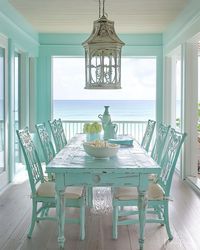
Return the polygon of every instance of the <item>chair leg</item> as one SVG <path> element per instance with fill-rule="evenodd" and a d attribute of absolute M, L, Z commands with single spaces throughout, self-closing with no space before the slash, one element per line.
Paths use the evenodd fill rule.
<path fill-rule="evenodd" d="M 92 208 L 93 206 L 93 187 L 89 186 L 88 188 L 87 186 L 87 202 L 88 206 Z"/>
<path fill-rule="evenodd" d="M 49 210 L 49 208 L 46 208 L 45 211 L 45 216 L 48 216 Z"/>
<path fill-rule="evenodd" d="M 46 215 L 46 209 L 48 208 L 43 208 L 41 212 L 40 218 L 41 217 L 47 216 Z M 39 221 L 39 219 L 37 219 L 37 224 Z M 44 206 L 44 203 L 42 203 L 42 206 Z"/>
<path fill-rule="evenodd" d="M 164 206 L 164 219 L 167 232 L 169 240 L 172 240 L 173 238 L 173 236 L 170 229 L 169 222 L 169 213 L 168 208 L 168 204 L 167 202 Z"/>
<path fill-rule="evenodd" d="M 113 206 L 112 222 L 112 235 L 113 239 L 117 239 L 118 237 L 118 230 L 117 226 L 118 222 L 118 206 Z"/>
<path fill-rule="evenodd" d="M 80 239 L 83 240 L 85 239 L 85 205 L 82 205 L 80 208 Z"/>
<path fill-rule="evenodd" d="M 154 208 L 154 211 L 157 213 L 158 219 L 163 219 L 162 213 L 161 212 L 161 208 L 158 206 Z M 164 226 L 163 222 L 161 225 Z"/>
<path fill-rule="evenodd" d="M 35 224 L 37 217 L 37 200 L 36 202 L 33 198 L 32 201 L 32 219 L 31 224 L 28 235 L 26 236 L 29 238 L 31 238 L 32 234 Z"/>

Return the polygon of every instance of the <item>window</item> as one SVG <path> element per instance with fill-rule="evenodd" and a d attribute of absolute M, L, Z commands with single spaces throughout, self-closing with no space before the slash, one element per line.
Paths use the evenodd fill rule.
<path fill-rule="evenodd" d="M 182 60 L 178 59 L 176 61 L 176 77 L 175 75 L 176 79 L 175 81 L 176 83 L 176 88 L 175 86 L 176 90 L 175 89 L 176 96 L 176 104 L 175 109 L 176 115 L 175 113 L 176 119 L 176 129 L 180 130 L 181 128 L 181 61 Z"/>
<path fill-rule="evenodd" d="M 19 92 L 20 74 L 20 53 L 15 52 L 14 69 L 14 120 L 15 124 L 14 135 L 14 150 L 15 154 L 14 156 L 15 168 L 14 170 L 15 174 L 19 171 L 20 167 L 20 147 L 18 141 L 17 135 L 15 131 L 19 129 L 20 128 L 19 123 Z"/>
<path fill-rule="evenodd" d="M 104 109 L 103 106 L 107 105 L 110 106 L 110 113 L 112 117 L 112 120 L 120 120 L 145 121 L 149 119 L 155 119 L 156 86 L 156 57 L 148 57 L 144 58 L 140 57 L 126 57 L 122 58 L 122 89 L 116 90 L 92 90 L 84 89 L 85 83 L 85 58 L 75 57 L 52 57 L 53 79 L 53 118 L 58 118 L 60 117 L 65 120 L 93 120 L 98 119 L 98 114 L 102 113 Z"/>
<path fill-rule="evenodd" d="M 8 53 L 7 46 L 7 38 L 4 38 L 6 37 L 0 35 L 0 189 L 6 186 L 9 180 L 8 179 L 8 126 L 6 126 L 8 119 L 8 86 L 7 81 L 8 71 L 7 73 L 8 60 L 7 51 Z"/>
<path fill-rule="evenodd" d="M 0 174 L 5 171 L 5 142 L 4 144 L 5 132 L 5 97 L 4 93 L 6 92 L 4 91 L 5 85 L 5 49 L 0 47 Z"/>

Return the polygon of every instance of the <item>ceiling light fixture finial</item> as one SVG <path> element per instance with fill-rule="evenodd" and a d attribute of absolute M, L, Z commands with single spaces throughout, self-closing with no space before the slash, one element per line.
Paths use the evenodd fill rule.
<path fill-rule="evenodd" d="M 82 44 L 85 49 L 85 58 L 86 80 L 86 89 L 117 89 L 121 88 L 121 49 L 125 44 L 120 40 L 115 31 L 114 26 L 114 22 L 107 19 L 105 15 L 105 0 L 102 0 L 102 6 L 101 4 L 101 0 L 99 0 L 99 20 L 94 21 L 92 33 L 86 41 L 82 43 Z"/>

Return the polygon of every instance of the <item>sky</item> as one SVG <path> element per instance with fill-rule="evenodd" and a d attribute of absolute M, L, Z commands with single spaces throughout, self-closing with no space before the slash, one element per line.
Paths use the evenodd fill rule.
<path fill-rule="evenodd" d="M 121 65 L 121 83 L 122 89 L 116 90 L 92 90 L 84 89 L 85 85 L 85 58 L 53 57 L 53 99 L 56 100 L 156 100 L 156 58 L 122 58 Z"/>

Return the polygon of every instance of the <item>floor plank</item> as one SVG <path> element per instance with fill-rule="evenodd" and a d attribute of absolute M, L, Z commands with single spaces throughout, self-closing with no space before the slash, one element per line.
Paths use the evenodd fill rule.
<path fill-rule="evenodd" d="M 31 217 L 31 208 L 30 189 L 27 181 L 23 183 L 12 185 L 0 196 L 0 250 L 58 250 L 57 239 L 57 226 L 56 222 L 48 221 L 44 221 L 36 224 L 31 240 L 26 237 Z M 200 231 L 200 218 L 199 214 L 200 208 L 200 200 L 198 195 L 185 183 L 175 176 L 172 187 L 172 194 L 173 200 L 170 204 L 170 218 L 172 230 L 174 237 L 173 241 L 168 241 L 168 239 L 165 227 L 155 224 L 147 224 L 145 230 L 145 239 L 144 250 L 186 250 L 190 249 L 195 250 L 200 249 L 200 243 L 199 239 Z M 86 239 L 83 241 L 79 240 L 79 225 L 65 225 L 65 250 L 134 250 L 138 249 L 138 225 L 119 226 L 119 236 L 117 240 L 112 240 L 112 220 L 111 213 L 103 214 L 95 214 L 93 210 L 87 209 L 86 214 Z M 51 213 L 55 213 L 54 209 Z"/>

